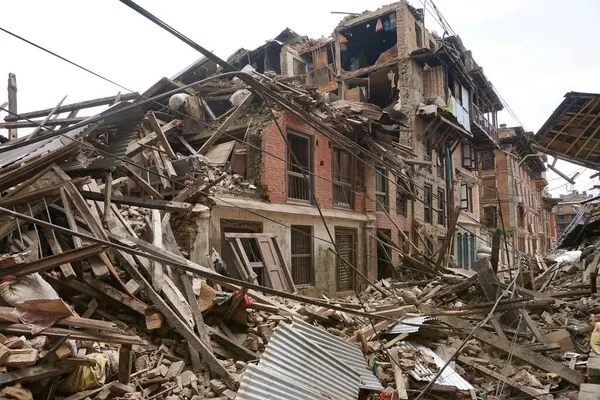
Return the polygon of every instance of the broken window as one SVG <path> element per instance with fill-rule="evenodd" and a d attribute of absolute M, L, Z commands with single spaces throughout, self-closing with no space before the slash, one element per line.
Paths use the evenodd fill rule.
<path fill-rule="evenodd" d="M 408 199 L 406 195 L 400 188 L 400 186 L 397 187 L 396 196 L 396 214 L 399 215 L 407 216 L 408 212 Z M 397 179 L 399 186 L 401 183 L 401 179 L 399 176 Z"/>
<path fill-rule="evenodd" d="M 312 226 L 295 225 L 291 225 L 291 258 L 292 276 L 293 280 L 296 285 L 307 284 L 313 284 L 314 274 L 312 248 Z"/>
<path fill-rule="evenodd" d="M 433 199 L 432 186 L 430 185 L 424 185 L 424 219 L 426 223 L 433 223 Z"/>
<path fill-rule="evenodd" d="M 482 170 L 494 170 L 495 168 L 495 154 L 494 150 L 490 150 L 482 152 L 481 153 L 481 158 Z"/>
<path fill-rule="evenodd" d="M 421 49 L 423 47 L 422 44 L 423 44 L 422 31 L 421 27 L 419 26 L 417 22 L 415 22 L 415 37 L 416 41 L 417 49 Z"/>
<path fill-rule="evenodd" d="M 495 177 L 490 177 L 492 178 L 484 178 L 482 181 L 483 191 L 482 198 L 485 199 L 492 199 L 496 198 L 496 184 Z"/>
<path fill-rule="evenodd" d="M 438 210 L 437 212 L 438 216 L 437 220 L 438 219 L 437 223 L 440 225 L 446 226 L 446 220 L 445 209 L 446 205 L 445 198 L 445 190 L 442 189 L 438 189 L 437 194 L 437 202 Z"/>
<path fill-rule="evenodd" d="M 243 280 L 256 283 L 262 286 L 271 287 L 278 290 L 284 290 L 290 292 L 295 292 L 294 282 L 287 266 L 282 256 L 281 250 L 275 236 L 271 234 L 259 233 L 225 233 L 225 238 L 228 240 L 234 255 L 234 263 L 238 274 Z"/>
<path fill-rule="evenodd" d="M 351 229 L 337 228 L 335 230 L 335 241 L 338 252 L 336 256 L 337 284 L 338 291 L 345 291 L 354 289 L 356 282 L 355 272 L 348 264 L 354 266 L 356 258 L 355 255 L 355 231 Z"/>
<path fill-rule="evenodd" d="M 445 170 L 444 166 L 445 162 L 444 161 L 445 159 L 444 154 L 444 150 L 443 148 L 439 148 L 436 154 L 436 156 L 437 176 L 441 178 L 444 178 L 445 174 Z"/>
<path fill-rule="evenodd" d="M 525 211 L 524 207 L 522 203 L 519 203 L 517 207 L 517 211 L 518 227 L 523 228 L 524 228 L 525 220 Z"/>
<path fill-rule="evenodd" d="M 288 133 L 288 173 L 287 198 L 296 201 L 301 201 L 310 202 L 311 198 L 312 182 L 313 182 L 311 174 L 312 170 L 312 149 L 310 137 L 304 135 L 293 133 Z"/>
<path fill-rule="evenodd" d="M 462 166 L 470 170 L 473 170 L 477 168 L 477 164 L 475 148 L 471 144 L 467 142 L 462 142 Z"/>
<path fill-rule="evenodd" d="M 472 195 L 472 187 L 467 185 L 468 184 L 461 184 L 461 209 L 468 212 L 473 212 Z"/>
<path fill-rule="evenodd" d="M 424 139 L 422 143 L 423 147 L 423 160 L 426 161 L 431 161 L 432 149 L 431 139 L 429 137 L 428 139 Z"/>
<path fill-rule="evenodd" d="M 490 228 L 497 228 L 498 224 L 498 214 L 497 207 L 495 206 L 487 206 L 482 210 L 484 210 L 484 214 L 482 223 L 485 227 Z"/>
<path fill-rule="evenodd" d="M 384 229 L 377 229 L 377 236 L 379 240 L 377 242 L 377 252 L 378 280 L 386 279 L 392 276 L 393 272 L 391 257 L 391 249 L 388 242 L 391 234 L 390 230 Z"/>
<path fill-rule="evenodd" d="M 387 168 L 379 166 L 375 168 L 376 197 L 376 211 L 384 211 L 389 209 L 388 204 L 388 189 Z"/>
<path fill-rule="evenodd" d="M 333 202 L 334 206 L 352 208 L 354 203 L 353 184 L 353 179 L 354 171 L 352 159 L 352 155 L 348 152 L 334 146 L 333 151 Z"/>
<path fill-rule="evenodd" d="M 394 11 L 392 13 L 364 22 L 348 28 L 341 31 L 339 36 L 341 60 L 342 68 L 347 71 L 354 71 L 368 66 L 375 65 L 381 55 L 395 46 L 397 42 L 396 23 L 396 15 Z"/>

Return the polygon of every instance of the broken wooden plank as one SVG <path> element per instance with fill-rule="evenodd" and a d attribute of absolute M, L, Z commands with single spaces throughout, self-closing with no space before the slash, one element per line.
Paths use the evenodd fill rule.
<path fill-rule="evenodd" d="M 11 384 L 38 381 L 52 377 L 65 374 L 73 370 L 75 368 L 71 366 L 62 365 L 62 363 L 49 363 L 47 364 L 18 369 L 0 374 L 0 387 Z"/>
<path fill-rule="evenodd" d="M 176 158 L 176 154 L 171 147 L 165 134 L 163 130 L 159 124 L 153 112 L 149 112 L 146 117 L 152 130 L 156 133 L 158 140 L 161 144 L 163 148 L 170 158 Z"/>
<path fill-rule="evenodd" d="M 100 254 L 107 246 L 99 244 L 93 244 L 93 245 L 82 247 L 78 249 L 72 250 L 27 263 L 19 264 L 13 266 L 0 269 L 0 278 L 12 275 L 17 277 L 45 271 L 63 264 L 85 259 L 94 255 Z"/>
<path fill-rule="evenodd" d="M 104 282 L 96 279 L 92 279 L 88 282 L 91 286 L 99 290 L 116 301 L 143 315 L 144 315 L 146 310 L 148 306 L 144 303 L 136 298 L 129 295 L 118 290 Z"/>
<path fill-rule="evenodd" d="M 119 170 L 124 174 L 131 178 L 140 188 L 144 192 L 149 195 L 153 196 L 155 198 L 160 199 L 164 199 L 164 197 L 136 172 L 134 171 L 132 167 L 128 165 L 119 166 Z"/>
<path fill-rule="evenodd" d="M 38 134 L 44 127 L 49 121 L 52 116 L 56 113 L 58 109 L 62 104 L 67 97 L 66 94 L 59 102 L 46 116 L 38 125 L 25 139 L 25 141 L 28 141 L 36 137 Z"/>
<path fill-rule="evenodd" d="M 457 359 L 459 362 L 484 374 L 500 381 L 515 389 L 516 389 L 525 394 L 532 396 L 535 398 L 544 394 L 543 390 L 524 385 L 523 384 L 508 377 L 506 377 L 501 373 L 496 372 L 485 367 L 475 362 L 469 357 L 459 355 Z"/>
<path fill-rule="evenodd" d="M 63 251 L 62 248 L 56 237 L 55 232 L 48 228 L 42 226 L 42 230 L 45 238 L 50 247 L 51 250 L 54 255 L 58 255 L 64 252 Z M 70 263 L 60 264 L 59 267 L 63 275 L 66 280 L 72 279 L 76 277 L 75 271 L 74 270 Z"/>
<path fill-rule="evenodd" d="M 98 106 L 114 104 L 117 96 L 110 96 L 101 98 L 63 105 L 56 110 L 57 113 L 64 113 Z M 53 108 L 44 109 L 36 111 L 21 113 L 18 116 L 10 114 L 3 119 L 8 122 L 16 121 L 24 119 L 29 119 L 43 117 L 47 115 L 53 111 Z M 136 100 L 140 98 L 139 93 L 128 93 L 120 95 L 120 101 L 125 101 Z"/>
<path fill-rule="evenodd" d="M 86 331 L 79 331 L 53 327 L 44 329 L 44 335 L 54 337 L 63 337 L 67 336 L 72 339 L 94 341 L 117 344 L 123 344 L 142 345 L 146 343 L 145 341 L 138 336 L 132 336 L 115 333 L 105 334 Z M 10 333 L 31 335 L 31 328 L 24 324 L 11 324 L 0 322 L 0 331 Z"/>
<path fill-rule="evenodd" d="M 132 368 L 132 345 L 122 345 L 119 351 L 119 360 L 118 381 L 121 383 L 126 385 L 130 383 L 130 379 Z"/>
<path fill-rule="evenodd" d="M 159 248 L 163 248 L 162 233 L 162 229 L 161 216 L 159 210 L 152 210 L 152 225 L 153 241 L 153 245 Z M 158 292 L 160 292 L 164 283 L 164 274 L 163 265 L 159 262 L 153 261 L 151 262 L 152 268 L 152 282 L 154 289 Z"/>
<path fill-rule="evenodd" d="M 526 324 L 529 328 L 533 334 L 536 339 L 541 343 L 543 344 L 547 344 L 549 343 L 539 329 L 539 328 L 536 322 L 532 319 L 527 310 L 523 309 L 522 308 L 521 313 L 523 318 Z"/>
<path fill-rule="evenodd" d="M 491 333 L 479 329 L 475 330 L 475 326 L 468 322 L 459 318 L 448 316 L 440 316 L 436 318 L 454 328 L 462 329 L 467 332 L 473 331 L 473 337 L 498 349 L 506 352 L 532 365 L 542 369 L 548 372 L 557 374 L 566 381 L 578 386 L 585 382 L 586 376 L 571 369 L 566 366 L 551 359 L 543 356 Z M 419 308 L 426 313 L 432 309 L 422 304 Z"/>
<path fill-rule="evenodd" d="M 400 359 L 398 355 L 398 348 L 394 348 L 390 354 L 390 360 L 394 373 L 394 377 L 396 385 L 396 389 L 398 394 L 398 399 L 403 400 L 408 400 L 408 395 L 407 391 L 408 383 L 408 378 L 403 372 L 400 366 Z"/>
<path fill-rule="evenodd" d="M 154 305 L 165 317 L 170 326 L 176 331 L 201 354 L 202 358 L 213 373 L 221 378 L 230 389 L 237 390 L 237 383 L 231 375 L 217 359 L 204 343 L 194 332 L 189 325 L 180 318 L 154 290 L 152 286 L 144 277 L 139 270 L 125 263 L 123 267 L 127 272 L 142 288 L 147 297 L 151 300 Z"/>
<path fill-rule="evenodd" d="M 220 138 L 230 125 L 231 125 L 241 116 L 245 109 L 251 102 L 253 99 L 253 94 L 249 94 L 242 102 L 216 130 L 208 139 L 202 146 L 198 151 L 198 155 L 199 154 L 205 155 L 208 151 Z"/>

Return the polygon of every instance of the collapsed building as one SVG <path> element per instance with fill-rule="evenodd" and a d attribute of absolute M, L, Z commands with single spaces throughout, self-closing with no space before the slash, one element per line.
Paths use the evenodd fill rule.
<path fill-rule="evenodd" d="M 577 262 L 557 263 L 538 257 L 549 247 L 551 201 L 545 197 L 544 161 L 535 155 L 529 135 L 520 128 L 498 127 L 497 114 L 503 107 L 492 86 L 458 37 L 439 37 L 425 29 L 423 11 L 403 2 L 345 18 L 330 37 L 312 40 L 287 29 L 255 50 L 238 49 L 225 63 L 240 71 L 231 71 L 206 56 L 170 78 L 163 78 L 142 94 L 120 95 L 21 114 L 13 101 L 2 126 L 11 140 L 0 147 L 0 178 L 3 257 L 0 288 L 17 288 L 32 280 L 48 291 L 50 298 L 12 299 L 0 312 L 0 383 L 1 395 L 32 393 L 49 398 L 60 392 L 70 400 L 92 398 L 200 399 L 325 398 L 333 399 L 418 398 L 431 394 L 460 398 L 530 396 L 538 398 L 566 398 L 570 392 L 592 393 L 586 385 L 588 314 L 599 307 L 592 280 L 580 283 L 581 266 Z M 109 109 L 91 117 L 78 117 L 78 112 L 103 104 Z M 9 100 L 16 94 L 16 78 L 9 77 Z M 24 137 L 15 133 L 25 127 L 34 129 Z M 479 247 L 492 246 L 490 258 Z M 600 369 L 587 368 L 592 379 Z"/>

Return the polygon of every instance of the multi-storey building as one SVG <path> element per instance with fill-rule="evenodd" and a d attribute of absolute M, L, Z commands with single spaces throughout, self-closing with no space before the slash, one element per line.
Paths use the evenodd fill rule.
<path fill-rule="evenodd" d="M 514 263 L 516 251 L 528 254 L 543 254 L 549 249 L 557 234 L 552 226 L 553 208 L 556 203 L 546 191 L 545 166 L 546 157 L 535 152 L 531 146 L 532 132 L 526 132 L 520 127 L 507 128 L 504 124 L 498 131 L 500 148 L 481 153 L 480 175 L 481 181 L 481 212 L 483 225 L 487 228 L 486 234 L 491 241 L 491 236 L 500 228 L 501 237 L 504 241 L 504 233 L 509 242 L 509 262 Z M 500 260 L 506 263 L 506 254 L 503 249 Z"/>
<path fill-rule="evenodd" d="M 419 253 L 429 262 L 437 257 L 456 209 L 460 210 L 448 251 L 460 267 L 469 268 L 474 264 L 477 246 L 483 244 L 480 213 L 479 153 L 498 148 L 496 114 L 503 106 L 485 75 L 458 37 L 438 37 L 425 28 L 423 11 L 401 1 L 373 11 L 347 17 L 336 27 L 331 38 L 311 40 L 287 30 L 254 51 L 240 50 L 227 60 L 239 68 L 251 65 L 260 73 L 273 72 L 290 85 L 299 84 L 306 88 L 319 90 L 332 107 L 352 109 L 357 115 L 345 122 L 356 129 L 345 132 L 343 138 L 331 132 L 326 126 L 310 123 L 287 111 L 276 110 L 277 125 L 262 116 L 233 126 L 252 145 L 245 149 L 246 165 L 245 173 L 263 193 L 263 199 L 234 198 L 223 201 L 214 197 L 204 241 L 200 240 L 198 254 L 210 253 L 207 249 L 216 248 L 229 263 L 225 232 L 260 232 L 274 234 L 280 243 L 281 256 L 290 266 L 297 285 L 307 294 L 352 290 L 362 284 L 358 274 L 347 270 L 346 263 L 335 254 L 317 204 L 334 239 L 340 254 L 370 280 L 390 277 L 401 258 Z M 185 84 L 197 78 L 200 65 L 195 65 L 187 80 L 177 79 Z M 313 115 L 334 127 L 325 113 L 315 110 Z M 299 165 L 291 159 L 288 145 L 298 157 Z M 224 112 L 216 102 L 212 109 Z M 302 171 L 312 176 L 308 183 Z M 206 139 L 212 132 L 198 134 Z"/>
<path fill-rule="evenodd" d="M 557 234 L 560 235 L 564 230 L 573 220 L 579 211 L 581 202 L 591 199 L 593 195 L 588 195 L 586 191 L 580 193 L 576 190 L 574 190 L 568 194 L 561 194 L 557 200 L 557 204 L 555 208 L 556 220 L 556 226 Z"/>

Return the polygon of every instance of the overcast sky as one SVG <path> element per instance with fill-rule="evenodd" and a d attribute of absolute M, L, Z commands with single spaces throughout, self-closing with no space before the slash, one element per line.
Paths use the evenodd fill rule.
<path fill-rule="evenodd" d="M 568 2 L 553 0 L 435 0 L 438 8 L 501 94 L 527 129 L 536 132 L 568 91 L 600 92 L 600 79 L 597 68 L 600 63 L 600 53 L 595 50 L 600 2 L 593 0 L 573 0 Z M 81 0 L 21 0 L 2 3 L 0 27 L 14 32 L 94 71 L 132 90 L 142 92 L 162 77 L 173 75 L 200 57 L 198 53 L 116 0 L 91 1 Z M 330 11 L 357 12 L 375 9 L 389 2 L 346 0 L 306 0 L 299 3 L 267 0 L 259 3 L 247 1 L 137 0 L 139 4 L 198 43 L 225 58 L 241 47 L 252 50 L 287 27 L 301 34 L 316 38 L 330 35 L 342 16 Z M 3 88 L 10 71 L 17 75 L 19 112 L 52 107 L 68 94 L 65 104 L 114 94 L 123 90 L 24 43 L 0 31 L 0 81 Z M 586 191 L 599 181 L 590 181 L 591 171 L 559 161 L 557 166 L 566 173 L 582 172 L 575 188 Z M 555 196 L 566 191 L 565 181 L 549 171 L 549 187 Z M 432 16 L 426 13 L 426 26 L 441 33 Z M 499 121 L 511 125 L 517 124 L 506 112 Z M 422 0 L 410 0 L 415 7 L 423 8 Z M 6 101 L 6 92 L 0 92 L 0 103 Z"/>

